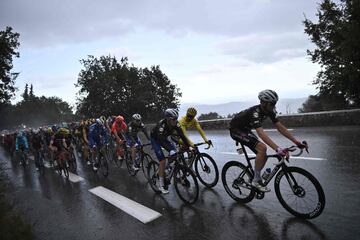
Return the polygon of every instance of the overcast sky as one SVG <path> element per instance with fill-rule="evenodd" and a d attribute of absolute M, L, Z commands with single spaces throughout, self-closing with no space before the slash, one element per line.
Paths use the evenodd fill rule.
<path fill-rule="evenodd" d="M 303 21 L 305 13 L 307 18 L 314 20 L 318 1 L 308 0 L 295 1 L 285 0 L 225 0 L 221 1 L 207 0 L 112 0 L 102 1 L 80 0 L 0 0 L 0 29 L 4 30 L 7 25 L 13 27 L 14 31 L 20 33 L 20 58 L 14 61 L 14 71 L 22 72 L 15 83 L 18 88 L 17 100 L 26 83 L 33 83 L 36 95 L 58 96 L 71 103 L 75 103 L 77 89 L 73 86 L 82 67 L 78 60 L 92 56 L 110 55 L 118 57 L 127 56 L 130 63 L 138 67 L 148 67 L 159 64 L 161 69 L 182 91 L 181 103 L 221 103 L 254 99 L 259 91 L 268 88 L 276 90 L 281 98 L 296 97 L 306 97 L 317 92 L 315 86 L 311 84 L 320 67 L 310 62 L 305 50 L 313 47 L 304 31 Z"/>

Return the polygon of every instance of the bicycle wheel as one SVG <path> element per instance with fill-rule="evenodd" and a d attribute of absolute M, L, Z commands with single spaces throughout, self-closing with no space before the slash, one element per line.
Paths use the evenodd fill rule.
<path fill-rule="evenodd" d="M 101 156 L 101 158 L 99 160 L 100 170 L 103 176 L 106 177 L 108 176 L 108 162 L 106 156 Z"/>
<path fill-rule="evenodd" d="M 73 152 L 71 154 L 70 152 L 69 167 L 70 171 L 76 173 L 77 169 L 76 157 L 75 156 Z"/>
<path fill-rule="evenodd" d="M 129 152 L 127 151 L 126 151 L 124 156 L 125 158 L 127 168 L 128 172 L 131 176 L 135 176 L 137 172 L 137 170 L 136 172 L 133 168 L 133 161 Z"/>
<path fill-rule="evenodd" d="M 148 166 L 147 170 L 148 172 L 149 179 L 148 181 L 151 187 L 155 193 L 160 193 L 160 190 L 158 188 L 159 177 L 158 175 L 159 163 L 155 161 L 151 161 Z"/>
<path fill-rule="evenodd" d="M 148 154 L 144 153 L 142 157 L 141 163 L 143 174 L 144 172 L 144 177 L 148 180 L 149 180 L 148 169 L 150 162 L 154 161 L 153 160 L 152 157 Z"/>
<path fill-rule="evenodd" d="M 205 187 L 210 188 L 214 187 L 217 183 L 219 178 L 219 173 L 217 165 L 213 158 L 209 155 L 205 153 L 201 153 L 199 154 L 198 154 L 194 164 L 195 171 L 199 180 Z"/>
<path fill-rule="evenodd" d="M 64 162 L 61 167 L 62 171 L 63 171 L 64 175 L 66 178 L 67 179 L 69 179 L 69 170 L 67 166 L 67 164 L 68 163 Z"/>
<path fill-rule="evenodd" d="M 222 179 L 223 185 L 226 191 L 229 195 L 232 198 L 236 201 L 242 203 L 247 203 L 251 201 L 255 196 L 255 192 L 251 186 L 252 175 L 248 169 L 241 163 L 236 161 L 230 161 L 225 164 L 222 171 Z"/>
<path fill-rule="evenodd" d="M 302 218 L 307 219 L 311 219 L 319 216 L 322 212 L 325 206 L 325 195 L 323 190 L 320 184 L 316 178 L 311 174 L 305 170 L 301 168 L 295 167 L 287 167 L 281 170 L 277 175 L 274 182 L 274 186 L 276 195 L 281 204 L 287 211 L 296 216 Z"/>
<path fill-rule="evenodd" d="M 184 166 L 178 165 L 174 171 L 174 179 L 175 189 L 178 195 L 182 201 L 188 204 L 192 204 L 195 203 L 198 198 L 199 192 L 199 188 L 196 176 L 191 169 L 186 166 Z"/>
<path fill-rule="evenodd" d="M 42 176 L 46 173 L 45 172 L 44 160 L 43 156 L 40 156 L 39 163 L 40 164 L 39 167 L 39 171 Z"/>

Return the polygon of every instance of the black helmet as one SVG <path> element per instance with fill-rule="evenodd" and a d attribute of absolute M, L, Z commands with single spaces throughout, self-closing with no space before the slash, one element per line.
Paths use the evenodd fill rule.
<path fill-rule="evenodd" d="M 176 109 L 170 108 L 168 109 L 166 109 L 165 112 L 165 116 L 166 118 L 170 118 L 177 119 L 178 117 L 178 111 Z"/>

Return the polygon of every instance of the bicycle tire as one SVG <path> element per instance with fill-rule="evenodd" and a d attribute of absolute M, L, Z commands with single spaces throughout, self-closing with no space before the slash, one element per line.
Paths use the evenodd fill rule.
<path fill-rule="evenodd" d="M 40 162 L 39 171 L 42 176 L 44 176 L 45 172 L 44 159 L 41 155 L 40 157 L 40 161 L 38 162 Z"/>
<path fill-rule="evenodd" d="M 144 153 L 142 157 L 141 164 L 142 170 L 144 174 L 145 179 L 148 180 L 149 180 L 148 169 L 149 165 L 153 160 L 151 156 L 149 154 L 145 153 Z"/>
<path fill-rule="evenodd" d="M 219 178 L 219 171 L 216 163 L 214 159 L 209 155 L 205 153 L 202 153 L 198 154 L 194 162 L 194 164 L 195 172 L 199 180 L 205 187 L 210 188 L 214 187 L 217 183 Z M 214 176 L 211 176 L 212 171 L 214 174 Z"/>
<path fill-rule="evenodd" d="M 149 178 L 148 183 L 149 181 L 149 184 L 155 193 L 159 193 L 162 192 L 158 189 L 157 184 L 159 180 L 158 171 L 159 167 L 159 163 L 155 161 L 151 161 L 153 162 L 150 162 L 147 169 Z"/>
<path fill-rule="evenodd" d="M 287 167 L 281 170 L 276 176 L 274 183 L 275 192 L 278 199 L 283 207 L 289 212 L 295 216 L 305 219 L 311 219 L 316 217 L 320 215 L 324 209 L 325 205 L 325 195 L 321 185 L 318 181 L 312 174 L 305 170 L 301 168 L 297 167 Z M 287 185 L 290 189 L 287 194 L 288 197 L 292 192 L 295 198 L 296 204 L 302 199 L 306 196 L 311 196 L 310 192 L 316 192 L 317 196 L 315 196 L 315 200 L 316 204 L 311 208 L 307 207 L 310 211 L 306 212 L 301 211 L 294 206 L 290 206 L 291 204 L 288 199 L 284 199 L 284 188 L 282 188 L 282 184 L 281 180 L 285 179 Z M 299 178 L 296 178 L 296 174 L 305 177 L 309 182 L 307 186 L 311 183 L 314 190 L 310 191 L 304 189 L 304 185 L 305 179 L 299 182 Z M 294 186 L 289 186 L 289 180 L 298 183 Z M 310 201 L 303 200 L 302 203 L 309 203 Z M 292 190 L 291 189 L 295 189 L 296 193 Z"/>
<path fill-rule="evenodd" d="M 174 171 L 174 176 L 173 174 L 175 189 L 179 197 L 184 203 L 188 204 L 192 204 L 196 202 L 198 198 L 199 194 L 199 188 L 197 180 L 197 176 L 195 174 L 189 167 L 181 165 L 178 165 Z M 193 190 L 192 193 L 188 193 L 191 186 L 193 186 Z M 181 188 L 184 188 L 185 191 L 181 191 Z"/>
<path fill-rule="evenodd" d="M 61 166 L 61 168 L 64 173 L 65 178 L 68 179 L 69 179 L 69 170 L 67 166 L 66 165 L 66 161 L 65 163 L 64 161 L 63 166 Z"/>
<path fill-rule="evenodd" d="M 100 170 L 102 174 L 105 178 L 108 176 L 109 171 L 108 166 L 108 162 L 106 156 L 101 156 L 100 160 L 99 158 Z"/>
<path fill-rule="evenodd" d="M 127 150 L 124 155 L 125 159 L 128 172 L 131 176 L 135 176 L 137 172 L 137 170 L 136 172 L 133 168 L 133 161 L 131 157 L 129 152 Z"/>
<path fill-rule="evenodd" d="M 255 197 L 255 193 L 254 189 L 250 186 L 250 182 L 252 178 L 252 175 L 248 169 L 242 163 L 235 161 L 230 161 L 225 164 L 222 170 L 222 182 L 225 189 L 229 196 L 238 202 L 243 203 L 247 203 L 251 201 Z M 232 168 L 240 173 L 232 174 L 236 179 L 227 179 L 227 176 L 232 173 L 228 170 Z M 241 186 L 246 191 L 244 195 L 244 191 L 241 191 Z M 231 191 L 235 189 L 237 191 Z"/>

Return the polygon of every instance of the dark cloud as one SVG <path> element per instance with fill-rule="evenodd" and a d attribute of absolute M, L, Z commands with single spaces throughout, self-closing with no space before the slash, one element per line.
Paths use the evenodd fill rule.
<path fill-rule="evenodd" d="M 200 0 L 196 1 L 190 0 L 172 0 L 162 1 L 158 0 L 126 1 L 110 0 L 106 1 L 72 0 L 33 0 L 29 1 L 17 0 L 1 0 L 0 5 L 0 28 L 8 25 L 13 27 L 15 31 L 20 32 L 22 40 L 29 46 L 50 46 L 62 43 L 75 43 L 81 41 L 93 41 L 102 38 L 118 36 L 129 33 L 137 27 L 143 27 L 163 30 L 178 38 L 183 34 L 190 31 L 214 35 L 222 35 L 232 37 L 258 33 L 288 32 L 297 29 L 301 31 L 302 27 L 303 13 L 313 17 L 316 7 L 316 3 L 312 1 L 297 1 L 279 0 L 275 1 L 265 0 L 234 0 L 220 1 Z"/>

